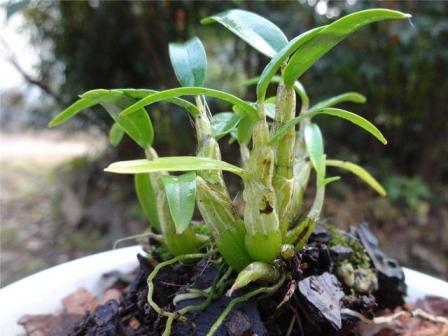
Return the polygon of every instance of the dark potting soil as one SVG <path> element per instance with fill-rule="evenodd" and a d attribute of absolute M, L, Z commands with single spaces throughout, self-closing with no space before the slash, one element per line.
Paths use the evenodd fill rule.
<path fill-rule="evenodd" d="M 220 336 L 231 336 L 268 335 L 272 336 L 295 335 L 366 335 L 359 327 L 359 318 L 354 316 L 353 312 L 370 319 L 385 309 L 395 309 L 403 306 L 406 290 L 403 271 L 395 261 L 389 258 L 379 249 L 377 239 L 369 230 L 367 224 L 363 223 L 345 233 L 341 239 L 335 239 L 335 231 L 320 227 L 316 228 L 307 245 L 302 251 L 284 265 L 288 271 L 288 276 L 282 287 L 272 297 L 257 297 L 235 306 L 215 335 Z M 78 323 L 68 331 L 50 335 L 95 336 L 122 335 L 126 336 L 161 335 L 165 327 L 166 319 L 158 315 L 147 303 L 147 278 L 153 268 L 146 257 L 138 255 L 139 267 L 133 280 L 126 288 L 120 298 L 110 300 L 84 315 Z M 175 295 L 186 292 L 186 288 L 206 289 L 212 285 L 219 271 L 213 264 L 204 259 L 193 265 L 187 266 L 179 264 L 172 267 L 162 268 L 155 279 L 154 301 L 164 310 L 171 311 L 202 302 L 202 298 L 181 301 L 175 308 L 171 302 Z M 204 336 L 232 299 L 247 292 L 249 288 L 237 291 L 230 297 L 224 295 L 212 301 L 207 308 L 186 314 L 187 322 L 175 321 L 171 332 L 173 336 Z M 354 264 L 370 263 L 377 280 L 370 284 L 368 274 L 361 268 L 354 270 L 354 277 L 350 272 L 341 274 L 341 266 L 349 261 Z M 366 290 L 355 290 L 347 285 L 353 278 L 361 284 L 359 288 L 366 284 L 371 287 Z M 122 280 L 116 280 L 115 288 L 123 288 L 124 284 Z M 400 335 L 400 333 L 391 334 L 381 333 L 381 335 Z M 349 240 L 352 244 L 338 244 Z M 364 255 L 359 256 L 359 249 L 363 251 Z M 374 332 L 367 335 L 380 335 Z"/>

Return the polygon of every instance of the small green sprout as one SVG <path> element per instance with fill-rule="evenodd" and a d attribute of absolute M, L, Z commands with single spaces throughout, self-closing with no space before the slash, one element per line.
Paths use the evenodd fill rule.
<path fill-rule="evenodd" d="M 383 144 L 388 142 L 377 127 L 363 117 L 335 106 L 342 102 L 365 103 L 365 97 L 355 92 L 347 92 L 310 106 L 308 95 L 299 81 L 304 72 L 350 34 L 370 23 L 392 19 L 408 19 L 410 15 L 387 9 L 370 9 L 348 15 L 328 25 L 315 28 L 289 40 L 277 26 L 256 14 L 241 10 L 231 10 L 203 19 L 202 24 L 219 23 L 270 59 L 260 76 L 241 84 L 256 85 L 257 102 L 250 102 L 225 92 L 204 87 L 207 71 L 206 53 L 201 41 L 196 37 L 184 43 L 170 43 L 169 52 L 175 74 L 181 86 L 159 92 L 147 89 L 104 89 L 89 91 L 50 122 L 50 128 L 63 123 L 82 111 L 96 105 L 101 105 L 109 114 L 114 122 L 109 135 L 112 145 L 117 146 L 126 134 L 141 147 L 144 158 L 113 163 L 106 168 L 107 172 L 133 174 L 137 197 L 153 230 L 161 234 L 163 243 L 175 257 L 158 265 L 148 279 L 148 301 L 155 311 L 168 319 L 164 335 L 169 335 L 174 319 L 185 320 L 184 312 L 203 308 L 214 298 L 222 294 L 233 271 L 239 272 L 228 294 L 255 281 L 272 287 L 260 287 L 232 300 L 207 335 L 213 335 L 234 305 L 259 294 L 272 294 L 282 285 L 287 271 L 282 260 L 289 260 L 304 247 L 320 217 L 324 203 L 326 186 L 340 178 L 327 176 L 327 168 L 336 167 L 354 173 L 381 195 L 385 196 L 384 188 L 363 168 L 353 163 L 326 158 L 322 133 L 314 118 L 319 115 L 342 118 L 368 132 Z M 176 302 L 191 297 L 206 297 L 204 304 L 184 309 L 176 313 L 162 310 L 152 299 L 153 280 L 160 268 L 179 261 L 206 257 L 218 259 L 228 270 L 210 289 L 202 291 L 192 291 L 176 298 Z M 158 102 L 167 102 L 182 107 L 194 119 L 197 141 L 196 156 L 185 156 L 160 158 L 153 147 L 154 131 L 148 108 Z M 224 171 L 236 174 L 243 181 L 244 210 L 237 211 L 223 177 Z M 223 161 L 218 140 L 228 137 L 240 145 L 241 168 Z M 206 97 L 212 97 L 227 102 L 233 112 L 217 112 L 210 117 Z M 311 169 L 315 176 L 315 199 L 309 210 L 304 208 L 302 200 L 309 184 Z M 195 208 L 199 210 L 205 230 L 192 220 Z M 267 90 L 272 83 L 277 85 L 277 96 L 266 98 Z M 186 100 L 184 96 L 193 96 L 193 101 Z M 171 175 L 181 171 L 183 175 Z"/>

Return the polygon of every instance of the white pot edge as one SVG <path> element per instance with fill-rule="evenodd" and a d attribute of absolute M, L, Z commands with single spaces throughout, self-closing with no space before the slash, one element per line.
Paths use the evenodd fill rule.
<path fill-rule="evenodd" d="M 50 268 L 27 277 L 12 284 L 0 289 L 0 330 L 2 335 L 12 336 L 23 334 L 23 328 L 17 324 L 17 320 L 24 314 L 47 314 L 56 312 L 62 308 L 61 300 L 75 289 L 83 287 L 95 294 L 101 293 L 104 289 L 104 283 L 98 275 L 117 270 L 124 272 L 128 272 L 134 269 L 137 265 L 136 255 L 143 252 L 140 246 L 133 246 L 91 255 Z M 448 282 L 427 275 L 410 269 L 404 268 L 408 290 L 408 300 L 412 302 L 426 295 L 437 295 L 448 299 Z M 47 286 L 50 278 L 52 283 L 58 283 L 55 287 Z"/>

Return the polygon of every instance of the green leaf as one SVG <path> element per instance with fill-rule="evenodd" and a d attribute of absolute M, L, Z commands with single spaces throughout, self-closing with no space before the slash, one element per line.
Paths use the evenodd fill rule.
<path fill-rule="evenodd" d="M 179 156 L 177 157 L 170 157 L 158 158 L 154 160 L 148 160 L 144 159 L 138 160 L 122 161 L 113 163 L 106 168 L 105 171 L 110 172 L 124 174 L 134 174 L 167 171 L 186 171 L 209 170 L 215 170 L 228 171 L 244 178 L 246 177 L 246 172 L 241 168 L 220 160 L 216 160 L 204 157 L 184 156 Z"/>
<path fill-rule="evenodd" d="M 109 132 L 109 141 L 115 148 L 120 143 L 123 137 L 125 132 L 118 123 L 114 123 L 110 129 Z"/>
<path fill-rule="evenodd" d="M 153 227 L 157 229 L 160 233 L 160 226 L 157 209 L 157 197 L 156 193 L 153 188 L 151 183 L 149 174 L 144 173 L 142 174 L 134 174 L 134 180 L 135 188 L 138 200 L 143 210 L 145 216 Z"/>
<path fill-rule="evenodd" d="M 51 120 L 47 127 L 51 128 L 59 125 L 65 122 L 84 110 L 88 108 L 98 104 L 99 103 L 95 100 L 85 98 L 81 98 L 68 107 Z"/>
<path fill-rule="evenodd" d="M 203 86 L 206 74 L 207 66 L 206 54 L 202 43 L 199 38 L 195 37 L 183 44 L 175 43 L 169 43 L 169 54 L 175 74 L 180 84 L 185 87 L 194 86 Z"/>
<path fill-rule="evenodd" d="M 309 154 L 310 160 L 316 172 L 318 181 L 323 181 L 325 177 L 325 159 L 323 145 L 323 140 L 322 135 L 320 129 L 317 124 L 310 123 L 305 126 L 304 134 L 304 138 L 308 154 Z"/>
<path fill-rule="evenodd" d="M 273 78 L 276 74 L 280 68 L 285 62 L 288 58 L 291 55 L 299 48 L 307 42 L 314 38 L 325 26 L 323 27 L 318 27 L 304 33 L 298 36 L 285 45 L 272 59 L 264 69 L 259 79 L 257 86 L 257 98 L 260 102 L 264 100 L 267 89 Z"/>
<path fill-rule="evenodd" d="M 175 225 L 177 234 L 182 234 L 188 227 L 191 222 L 195 206 L 196 196 L 196 176 L 195 172 L 190 172 L 177 176 L 165 175 L 161 177 L 162 182 L 164 186 L 170 212 Z"/>
<path fill-rule="evenodd" d="M 143 109 L 139 109 L 134 115 L 128 116 L 121 116 L 119 113 L 124 109 L 135 103 L 135 100 L 121 93 L 105 90 L 102 96 L 97 96 L 96 99 L 109 114 L 117 124 L 119 124 L 122 128 L 138 145 L 144 149 L 153 144 L 154 134 L 152 123 L 147 112 Z"/>
<path fill-rule="evenodd" d="M 186 100 L 179 98 L 166 99 L 167 102 L 172 103 L 181 107 L 185 109 L 194 117 L 200 115 L 200 112 L 196 105 L 193 104 Z M 143 98 L 155 93 L 158 93 L 159 91 L 147 89 L 117 89 L 121 92 L 132 98 L 139 99 Z"/>
<path fill-rule="evenodd" d="M 291 86 L 300 76 L 318 60 L 346 37 L 364 26 L 374 22 L 390 19 L 406 19 L 411 17 L 411 15 L 387 9 L 367 9 L 343 17 L 322 29 L 312 40 L 300 46 L 294 53 L 284 71 L 284 78 L 286 86 Z"/>
<path fill-rule="evenodd" d="M 356 92 L 346 92 L 348 93 L 344 93 L 337 96 L 326 99 L 311 107 L 308 111 L 311 112 L 319 110 L 333 106 L 343 102 L 364 103 L 366 102 L 366 98 L 363 95 Z"/>
<path fill-rule="evenodd" d="M 269 57 L 273 57 L 278 52 L 287 44 L 288 40 L 282 31 L 272 22 L 254 13 L 248 11 L 237 9 L 232 9 L 203 19 L 200 23 L 205 24 L 216 22 L 221 24 L 261 53 Z"/>
<path fill-rule="evenodd" d="M 376 179 L 366 170 L 362 167 L 356 164 L 350 162 L 337 160 L 326 160 L 326 166 L 337 167 L 349 171 L 357 176 L 361 179 L 376 191 L 382 196 L 386 196 L 386 191 Z"/>
<path fill-rule="evenodd" d="M 255 122 L 249 118 L 247 117 L 243 117 L 245 118 L 242 118 L 238 126 L 237 131 L 237 139 L 239 144 L 246 144 L 246 145 L 250 142 L 252 135 L 253 128 L 255 124 Z"/>
<path fill-rule="evenodd" d="M 338 117 L 349 121 L 358 126 L 362 128 L 377 138 L 378 140 L 384 144 L 387 144 L 387 141 L 381 132 L 370 122 L 366 119 L 354 113 L 339 109 L 333 108 L 325 108 L 325 109 L 309 112 L 303 114 L 289 121 L 283 126 L 274 133 L 271 138 L 269 142 L 271 145 L 277 142 L 288 130 L 307 118 L 312 118 L 320 114 L 324 114 Z"/>
<path fill-rule="evenodd" d="M 387 144 L 387 141 L 383 135 L 376 126 L 366 119 L 354 113 L 340 109 L 334 108 L 324 108 L 326 109 L 319 110 L 315 112 L 310 113 L 325 114 L 338 117 L 347 120 L 356 125 L 362 128 L 371 134 L 384 144 Z"/>
<path fill-rule="evenodd" d="M 154 135 L 152 124 L 147 112 L 143 109 L 139 109 L 131 116 L 122 116 L 118 114 L 124 109 L 135 103 L 135 100 L 126 95 L 119 90 L 108 90 L 100 89 L 86 92 L 82 95 L 80 99 L 59 114 L 49 123 L 49 127 L 54 127 L 72 118 L 86 108 L 99 104 L 105 109 L 116 123 L 120 125 L 123 130 L 142 148 L 146 148 L 152 144 Z"/>
<path fill-rule="evenodd" d="M 218 113 L 212 116 L 211 120 L 212 134 L 217 140 L 221 138 L 236 128 L 240 121 L 242 117 L 238 114 L 230 112 L 221 112 L 223 113 Z"/>
<path fill-rule="evenodd" d="M 185 87 L 181 88 L 177 88 L 165 90 L 143 98 L 133 105 L 122 111 L 121 115 L 125 116 L 131 114 L 148 105 L 165 100 L 187 95 L 206 95 L 226 101 L 238 107 L 248 116 L 252 119 L 257 120 L 258 118 L 258 114 L 255 108 L 250 103 L 246 102 L 235 96 L 228 93 L 217 90 L 207 88 L 191 87 Z"/>

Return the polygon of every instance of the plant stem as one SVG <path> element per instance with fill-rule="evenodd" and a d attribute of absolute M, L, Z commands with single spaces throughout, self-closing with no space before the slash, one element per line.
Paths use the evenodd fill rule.
<path fill-rule="evenodd" d="M 275 193 L 272 182 L 274 167 L 274 152 L 271 146 L 268 145 L 269 131 L 265 118 L 264 107 L 260 102 L 257 106 L 259 115 L 263 118 L 256 122 L 253 133 L 253 146 L 247 166 L 249 176 L 245 181 L 243 196 L 245 202 L 244 215 L 244 223 L 246 230 L 245 245 L 251 257 L 255 261 L 260 261 L 269 262 L 279 255 L 281 244 L 281 234 L 279 226 L 279 221 L 277 213 L 277 202 Z"/>
<path fill-rule="evenodd" d="M 304 246 L 310 237 L 319 218 L 322 210 L 325 196 L 325 184 L 317 180 L 317 188 L 315 198 L 313 204 L 306 217 L 299 225 L 298 228 L 299 228 L 297 238 L 298 236 L 298 241 L 295 247 L 296 251 L 300 251 Z"/>
<path fill-rule="evenodd" d="M 246 144 L 240 144 L 240 151 L 241 161 L 243 169 L 246 169 L 247 167 L 247 163 L 249 159 L 250 155 L 249 149 L 248 148 Z"/>
<path fill-rule="evenodd" d="M 253 131 L 253 137 L 252 135 L 254 149 L 260 146 L 265 145 L 266 145 L 269 139 L 269 129 L 266 120 L 266 116 L 264 108 L 264 103 L 260 102 L 257 102 L 257 111 L 259 116 L 259 120 L 256 121 Z"/>
<path fill-rule="evenodd" d="M 208 116 L 207 117 L 207 112 L 204 105 L 202 101 L 202 97 L 200 96 L 196 96 L 195 99 L 196 104 L 200 112 L 200 114 L 196 117 L 195 118 L 195 126 L 198 144 L 200 144 L 204 142 L 205 138 L 211 136 L 211 127 Z"/>
<path fill-rule="evenodd" d="M 245 232 L 243 224 L 236 211 L 232 203 L 223 178 L 222 171 L 203 171 L 198 173 L 196 190 L 196 194 L 198 207 L 204 221 L 212 230 L 218 248 L 221 254 L 229 265 L 236 270 L 240 270 L 246 266 L 251 261 L 244 244 L 244 240 Z M 221 156 L 220 150 L 218 144 L 211 134 L 211 128 L 206 109 L 199 95 L 196 99 L 197 106 L 201 113 L 195 120 L 197 132 L 198 144 L 198 156 L 207 157 L 220 160 Z"/>
<path fill-rule="evenodd" d="M 321 183 L 318 183 L 315 197 L 311 208 L 308 213 L 307 217 L 315 221 L 319 219 L 320 214 L 322 210 L 325 197 L 325 185 Z"/>
<path fill-rule="evenodd" d="M 296 157 L 294 164 L 294 171 L 293 192 L 291 198 L 291 205 L 289 209 L 290 213 L 289 217 L 290 219 L 289 225 L 296 222 L 300 216 L 303 202 L 303 196 L 308 184 L 311 171 L 311 164 L 302 159 L 297 159 Z"/>
<path fill-rule="evenodd" d="M 234 269 L 238 271 L 242 269 L 250 263 L 251 259 L 246 249 L 244 240 L 245 234 L 245 229 L 243 223 L 239 217 L 236 210 L 231 201 L 227 193 L 223 191 L 220 185 L 208 183 L 199 175 L 196 179 L 196 193 L 198 208 L 205 223 L 211 228 L 216 241 L 217 246 L 221 254 L 229 265 Z"/>
<path fill-rule="evenodd" d="M 278 141 L 275 147 L 275 169 L 273 181 L 273 185 L 276 193 L 278 214 L 280 222 L 280 227 L 283 233 L 285 233 L 289 225 L 289 212 L 293 190 L 293 167 L 295 152 L 294 150 L 296 134 L 294 128 L 290 128 L 286 134 Z M 286 88 L 282 80 L 277 88 L 275 121 L 273 128 L 273 132 L 281 127 L 287 122 L 295 117 L 296 99 L 294 88 Z"/>

